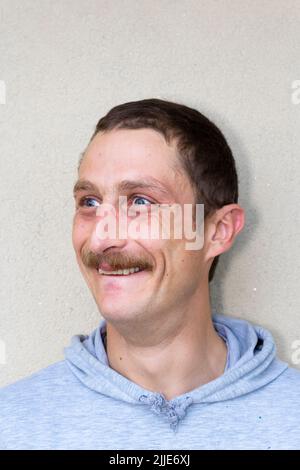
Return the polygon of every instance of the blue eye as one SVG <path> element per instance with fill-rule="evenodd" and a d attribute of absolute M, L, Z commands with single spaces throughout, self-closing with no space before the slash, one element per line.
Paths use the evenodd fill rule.
<path fill-rule="evenodd" d="M 93 198 L 89 197 L 86 197 L 81 200 L 79 205 L 85 207 L 96 207 L 96 205 L 97 204 L 99 204 L 97 200 Z M 97 203 L 95 204 L 93 203 Z"/>
<path fill-rule="evenodd" d="M 96 198 L 90 197 L 83 197 L 79 202 L 79 206 L 82 207 L 87 208 L 91 208 L 98 207 L 99 203 Z M 135 196 L 131 198 L 135 204 L 142 205 L 149 205 L 153 204 L 151 201 L 144 197 L 139 196 Z"/>
<path fill-rule="evenodd" d="M 134 199 L 132 200 L 141 200 L 139 201 L 143 200 L 146 201 L 150 204 L 151 204 L 153 203 L 144 197 L 136 196 L 132 198 Z M 146 205 L 148 204 L 144 204 L 140 202 L 137 202 L 138 205 Z"/>

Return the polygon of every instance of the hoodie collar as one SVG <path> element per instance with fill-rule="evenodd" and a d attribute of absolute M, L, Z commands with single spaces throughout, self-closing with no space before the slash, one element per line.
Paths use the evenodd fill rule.
<path fill-rule="evenodd" d="M 220 336 L 226 341 L 227 349 L 227 360 L 225 369 L 223 374 L 217 378 L 171 400 L 166 400 L 163 394 L 149 391 L 128 379 L 110 367 L 102 335 L 106 332 L 106 320 L 102 319 L 98 327 L 89 335 L 76 335 L 72 337 L 70 346 L 64 349 L 66 361 L 73 372 L 83 385 L 97 392 L 115 399 L 130 403 L 149 406 L 152 412 L 165 414 L 172 428 L 176 430 L 179 421 L 185 416 L 186 410 L 192 403 L 212 403 L 232 399 L 256 390 L 270 382 L 284 371 L 289 365 L 276 358 L 276 348 L 272 335 L 268 330 L 244 320 L 215 313 L 212 316 L 213 325 Z"/>

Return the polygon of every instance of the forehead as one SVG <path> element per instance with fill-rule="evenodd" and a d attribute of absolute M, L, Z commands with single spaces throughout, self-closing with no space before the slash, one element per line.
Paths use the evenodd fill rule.
<path fill-rule="evenodd" d="M 97 134 L 87 148 L 79 169 L 79 178 L 90 180 L 97 184 L 105 186 L 116 186 L 121 180 L 133 178 L 136 179 L 151 177 L 156 179 L 173 192 L 184 191 L 191 191 L 191 186 L 186 174 L 182 168 L 177 155 L 177 150 L 175 142 L 168 144 L 162 135 L 156 131 L 151 129 L 119 129 Z"/>
<path fill-rule="evenodd" d="M 176 148 L 175 143 L 168 145 L 163 136 L 159 133 L 151 129 L 121 129 L 104 132 L 101 132 L 97 134 L 89 145 L 87 149 L 83 160 L 85 164 L 92 164 L 101 161 L 101 164 L 107 166 L 116 164 L 119 168 L 126 167 L 130 164 L 139 167 L 144 166 L 146 162 L 149 166 L 159 167 L 162 169 L 179 166 L 179 163 L 176 154 Z"/>

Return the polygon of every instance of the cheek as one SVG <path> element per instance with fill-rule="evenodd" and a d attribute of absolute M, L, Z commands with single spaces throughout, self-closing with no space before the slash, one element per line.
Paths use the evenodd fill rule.
<path fill-rule="evenodd" d="M 156 257 L 160 265 L 161 271 L 164 276 L 166 276 L 168 282 L 173 282 L 174 277 L 181 277 L 181 269 L 184 264 L 185 259 L 185 255 L 183 247 L 183 244 L 181 240 L 165 240 L 162 239 L 158 240 L 153 240 L 151 247 L 152 251 L 156 253 Z"/>
<path fill-rule="evenodd" d="M 73 247 L 77 253 L 87 240 L 89 236 L 90 231 L 89 230 L 89 224 L 86 222 L 82 221 L 78 215 L 75 215 L 73 220 L 72 235 L 72 239 Z"/>
<path fill-rule="evenodd" d="M 201 277 L 201 273 L 203 269 L 203 250 L 188 250 L 185 245 L 185 241 L 179 242 L 173 242 L 170 250 L 169 251 L 169 255 L 171 262 L 171 267 L 174 271 L 176 276 L 184 278 L 188 278 L 192 281 L 197 279 Z"/>
<path fill-rule="evenodd" d="M 181 264 L 184 273 L 186 278 L 188 276 L 191 284 L 197 285 L 200 283 L 204 273 L 205 273 L 205 265 L 203 257 L 203 250 L 188 250 L 185 257 L 183 259 L 185 260 Z"/>

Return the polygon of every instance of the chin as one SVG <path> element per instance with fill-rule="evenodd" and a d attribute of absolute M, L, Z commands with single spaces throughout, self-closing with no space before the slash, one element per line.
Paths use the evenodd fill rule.
<path fill-rule="evenodd" d="M 103 318 L 109 322 L 113 324 L 120 324 L 124 322 L 129 322 L 135 320 L 137 313 L 130 308 L 130 304 L 133 302 L 128 302 L 128 305 L 126 305 L 126 302 L 121 302 L 118 300 L 115 301 L 111 299 L 103 300 L 97 301 L 97 305 L 100 313 Z"/>

